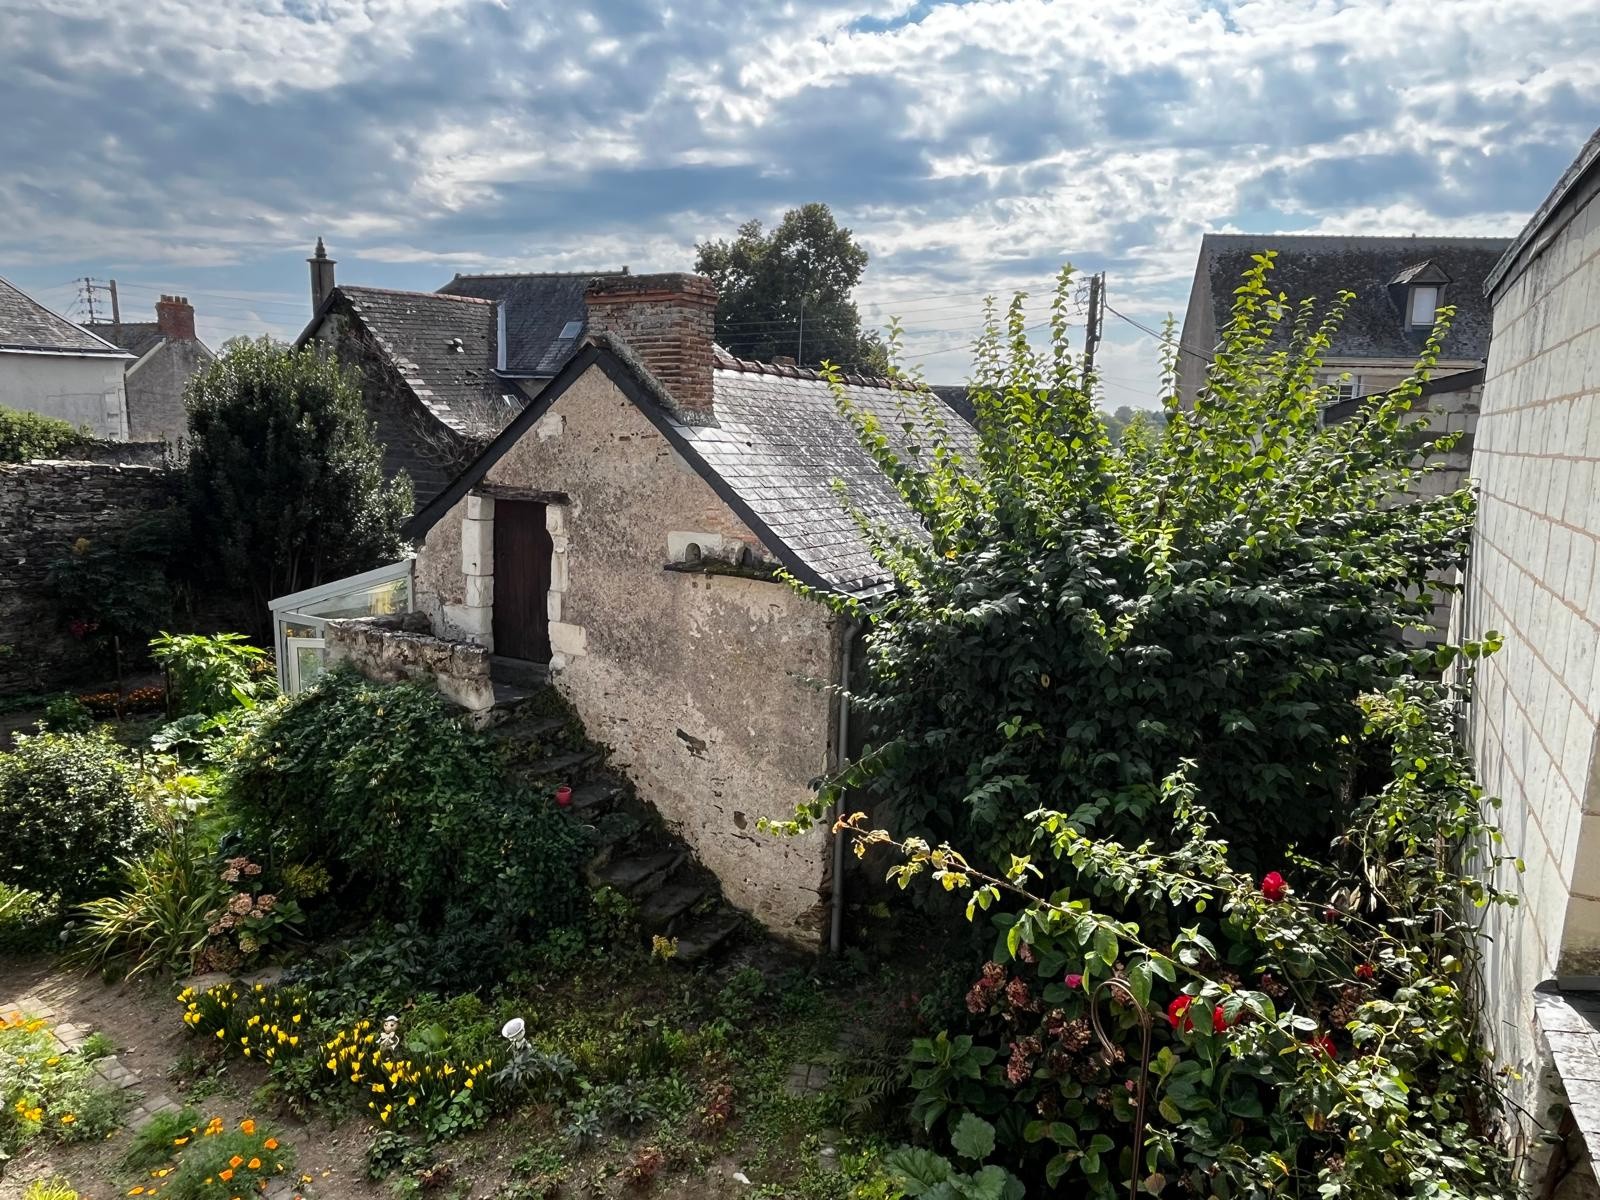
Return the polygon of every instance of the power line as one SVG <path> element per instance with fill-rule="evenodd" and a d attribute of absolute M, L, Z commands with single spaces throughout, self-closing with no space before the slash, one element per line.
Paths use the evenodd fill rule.
<path fill-rule="evenodd" d="M 1106 303 L 1105 309 L 1140 331 L 1177 350 L 1181 353 L 1190 355 L 1203 361 L 1209 363 L 1213 361 L 1211 355 L 1190 349 L 1171 339 L 1165 335 L 1120 312 Z"/>

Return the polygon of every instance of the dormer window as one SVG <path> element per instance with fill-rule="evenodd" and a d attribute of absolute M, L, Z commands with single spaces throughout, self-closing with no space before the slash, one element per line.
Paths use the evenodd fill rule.
<path fill-rule="evenodd" d="M 1410 287 L 1409 322 L 1413 328 L 1431 328 L 1434 323 L 1437 310 L 1439 306 L 1440 287 L 1429 285 Z"/>
<path fill-rule="evenodd" d="M 1405 327 L 1409 330 L 1431 330 L 1435 322 L 1445 286 L 1451 282 L 1451 277 L 1433 261 L 1422 261 L 1405 267 L 1391 279 L 1388 286 L 1391 296 L 1401 313 Z"/>

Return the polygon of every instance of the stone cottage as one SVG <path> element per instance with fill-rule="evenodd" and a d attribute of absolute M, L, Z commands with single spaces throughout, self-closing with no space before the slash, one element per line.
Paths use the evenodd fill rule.
<path fill-rule="evenodd" d="M 187 431 L 185 392 L 190 379 L 214 360 L 213 352 L 196 336 L 195 311 L 185 296 L 162 295 L 155 306 L 155 322 L 109 322 L 87 323 L 84 328 L 131 353 L 134 360 L 127 363 L 124 377 L 129 437 L 134 442 L 177 442 Z"/>
<path fill-rule="evenodd" d="M 714 289 L 700 276 L 671 274 L 599 278 L 588 287 L 589 334 L 576 354 L 468 469 L 416 514 L 408 530 L 418 543 L 413 600 L 438 635 L 487 645 L 498 663 L 546 664 L 552 681 L 652 804 L 720 878 L 726 896 L 787 940 L 815 945 L 825 925 L 828 834 L 821 828 L 794 840 L 778 840 L 757 830 L 761 818 L 788 819 L 849 737 L 831 690 L 847 666 L 851 632 L 842 621 L 777 578 L 780 569 L 815 588 L 867 599 L 889 585 L 832 485 L 842 479 L 855 506 L 875 519 L 910 527 L 912 516 L 860 446 L 827 381 L 810 370 L 733 360 L 713 344 Z M 844 395 L 898 432 L 905 420 L 928 422 L 932 409 L 888 381 L 850 377 Z M 971 450 L 971 428 L 953 415 L 934 419 L 958 448 Z"/>
<path fill-rule="evenodd" d="M 430 501 L 553 376 L 576 350 L 588 323 L 582 294 L 591 274 L 537 273 L 457 276 L 435 293 L 337 284 L 334 263 L 319 238 L 310 264 L 313 316 L 295 346 L 320 346 L 355 372 L 384 454 L 385 475 L 409 474 L 419 507 Z"/>

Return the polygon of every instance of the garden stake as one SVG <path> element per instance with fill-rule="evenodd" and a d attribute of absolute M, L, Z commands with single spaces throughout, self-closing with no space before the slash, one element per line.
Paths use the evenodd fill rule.
<path fill-rule="evenodd" d="M 1096 985 L 1090 996 L 1089 1015 L 1093 1029 L 1108 1059 L 1115 1047 L 1102 1026 L 1098 1007 L 1095 1001 L 1097 993 L 1109 987 L 1136 1010 L 1140 1021 L 1142 1045 L 1138 1080 L 1129 1182 L 1129 1200 L 1137 1200 L 1145 1133 L 1149 1067 L 1151 1054 L 1152 1019 L 1147 1006 L 1139 1002 L 1124 978 L 1111 977 Z"/>

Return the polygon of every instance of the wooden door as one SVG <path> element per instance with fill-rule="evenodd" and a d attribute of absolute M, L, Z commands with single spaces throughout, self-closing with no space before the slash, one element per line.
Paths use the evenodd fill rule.
<path fill-rule="evenodd" d="M 494 514 L 494 565 L 493 620 L 494 651 L 496 655 L 547 664 L 550 657 L 547 604 L 552 562 L 552 542 L 546 526 L 546 506 L 539 502 L 496 499 Z"/>

